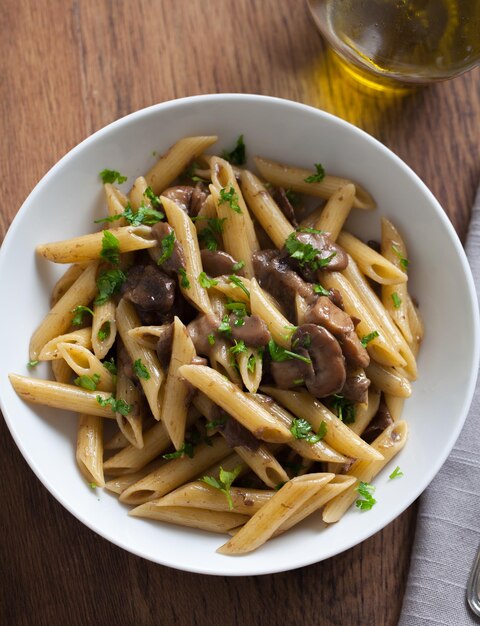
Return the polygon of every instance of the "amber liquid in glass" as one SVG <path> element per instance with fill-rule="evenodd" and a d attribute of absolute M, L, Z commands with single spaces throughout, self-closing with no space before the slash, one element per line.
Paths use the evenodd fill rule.
<path fill-rule="evenodd" d="M 472 67 L 480 61 L 480 0 L 309 0 L 311 11 L 321 31 L 352 74 L 357 73 L 381 84 L 383 79 L 394 79 L 405 84 L 426 83 L 453 77 Z"/>

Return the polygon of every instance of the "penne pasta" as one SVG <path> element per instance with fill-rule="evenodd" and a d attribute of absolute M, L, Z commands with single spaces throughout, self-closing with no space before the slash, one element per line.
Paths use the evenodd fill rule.
<path fill-rule="evenodd" d="M 335 191 L 328 200 L 320 215 L 313 224 L 314 228 L 329 233 L 334 242 L 340 233 L 354 203 L 356 190 L 354 185 L 350 183 Z"/>
<path fill-rule="evenodd" d="M 47 360 L 53 360 L 62 358 L 58 348 L 59 343 L 65 344 L 78 345 L 88 349 L 92 348 L 92 340 L 91 342 L 92 330 L 93 329 L 90 327 L 80 329 L 55 337 L 46 343 L 38 355 L 38 360 L 42 361 Z"/>
<path fill-rule="evenodd" d="M 84 377 L 88 378 L 93 389 L 112 392 L 115 386 L 112 375 L 104 366 L 99 359 L 86 348 L 82 346 L 69 343 L 58 343 L 58 350 L 60 355 L 77 375 L 80 379 Z M 81 379 L 79 384 L 82 385 Z"/>
<path fill-rule="evenodd" d="M 259 285 L 255 278 L 250 281 L 250 304 L 252 315 L 258 315 L 267 325 L 268 329 L 276 343 L 285 348 L 290 348 L 292 330 L 292 326 L 288 319 L 280 312 L 273 300 Z"/>
<path fill-rule="evenodd" d="M 102 304 L 94 304 L 91 334 L 91 341 L 94 353 L 97 358 L 104 359 L 115 342 L 117 329 L 116 324 L 116 305 L 114 301 L 110 299 Z"/>
<path fill-rule="evenodd" d="M 51 300 L 51 307 L 53 307 L 68 290 L 72 285 L 79 277 L 82 273 L 85 267 L 81 264 L 74 264 L 69 267 L 57 282 L 54 287 L 52 291 Z"/>
<path fill-rule="evenodd" d="M 92 486 L 105 487 L 103 471 L 103 442 L 102 438 L 103 430 L 103 422 L 102 418 L 94 415 L 80 414 L 78 420 L 77 442 L 76 449 L 76 458 L 77 464 L 82 474 Z"/>
<path fill-rule="evenodd" d="M 157 506 L 155 502 L 148 502 L 131 510 L 128 514 L 138 517 L 143 517 L 156 520 L 218 533 L 224 533 L 236 527 L 245 523 L 249 518 L 245 515 L 232 512 L 225 512 L 194 509 L 186 507 L 165 507 Z"/>
<path fill-rule="evenodd" d="M 366 373 L 368 377 L 377 388 L 387 394 L 404 398 L 410 397 L 412 390 L 411 384 L 407 378 L 394 368 L 390 367 L 386 367 L 372 361 L 366 369 Z"/>

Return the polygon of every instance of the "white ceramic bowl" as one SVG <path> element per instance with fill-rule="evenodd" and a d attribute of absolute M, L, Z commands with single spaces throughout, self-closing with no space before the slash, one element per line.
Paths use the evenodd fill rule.
<path fill-rule="evenodd" d="M 250 575 L 284 571 L 320 561 L 352 547 L 387 525 L 416 499 L 440 469 L 461 430 L 473 393 L 479 354 L 478 310 L 473 282 L 461 244 L 442 209 L 424 184 L 400 159 L 372 137 L 345 122 L 319 110 L 288 101 L 253 95 L 210 95 L 183 99 L 154 106 L 123 118 L 91 136 L 59 161 L 35 188 L 18 213 L 4 241 L 0 259 L 0 293 L 4 294 L 0 311 L 0 394 L 3 413 L 18 447 L 39 479 L 72 514 L 100 535 L 131 552 L 164 565 L 195 572 L 226 575 Z M 129 175 L 129 182 L 153 165 L 152 150 L 161 153 L 182 136 L 193 134 L 219 134 L 219 149 L 231 146 L 239 134 L 243 132 L 249 155 L 257 154 L 306 167 L 320 161 L 328 172 L 359 180 L 375 196 L 379 207 L 375 212 L 358 212 L 353 218 L 353 230 L 363 237 L 378 238 L 380 214 L 391 217 L 406 237 L 411 262 L 410 285 L 419 302 L 426 325 L 426 336 L 419 360 L 420 375 L 411 398 L 406 402 L 404 416 L 411 428 L 408 444 L 375 480 L 377 505 L 367 513 L 352 508 L 338 524 L 319 530 L 312 519 L 244 557 L 225 557 L 214 552 L 225 540 L 222 536 L 129 517 L 126 508 L 107 492 L 90 490 L 75 466 L 76 417 L 66 412 L 27 404 L 18 398 L 7 380 L 8 371 L 27 375 L 29 337 L 47 311 L 50 289 L 63 270 L 33 254 L 36 244 L 90 232 L 102 209 L 103 194 L 97 173 L 107 167 Z M 389 482 L 388 475 L 398 463 L 405 477 Z M 34 376 L 47 376 L 47 367 L 41 363 Z"/>

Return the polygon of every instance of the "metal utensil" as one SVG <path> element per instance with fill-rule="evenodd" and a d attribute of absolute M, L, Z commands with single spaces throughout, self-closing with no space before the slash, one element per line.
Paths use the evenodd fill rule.
<path fill-rule="evenodd" d="M 470 607 L 474 614 L 480 617 L 480 547 L 479 549 L 469 579 L 467 589 L 467 600 Z"/>

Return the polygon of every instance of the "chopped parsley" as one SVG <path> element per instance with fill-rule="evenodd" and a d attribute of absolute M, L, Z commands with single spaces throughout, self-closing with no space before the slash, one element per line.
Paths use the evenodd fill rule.
<path fill-rule="evenodd" d="M 346 424 L 350 424 L 355 422 L 355 404 L 340 394 L 334 394 L 332 398 L 331 404 L 332 408 L 336 411 L 338 418 Z"/>
<path fill-rule="evenodd" d="M 327 258 L 318 258 L 322 251 L 308 243 L 306 244 L 298 240 L 296 236 L 296 231 L 289 235 L 285 242 L 285 247 L 292 258 L 297 259 L 301 267 L 306 266 L 306 265 L 313 271 L 326 267 L 330 264 L 331 260 L 336 256 L 336 251 L 332 252 Z"/>
<path fill-rule="evenodd" d="M 400 308 L 402 301 L 400 297 L 397 292 L 395 292 L 391 294 L 391 296 L 393 303 L 393 307 L 396 309 Z"/>
<path fill-rule="evenodd" d="M 294 379 L 293 382 L 293 384 L 297 386 L 301 386 L 305 384 L 305 380 L 303 379 Z"/>
<path fill-rule="evenodd" d="M 189 279 L 188 280 L 186 269 L 182 267 L 181 266 L 178 270 L 178 274 L 181 278 L 180 279 L 180 285 L 185 289 L 189 289 L 191 285 Z"/>
<path fill-rule="evenodd" d="M 122 213 L 109 216 L 95 221 L 95 223 L 106 222 L 113 222 L 123 218 L 131 225 L 135 227 L 137 226 L 144 225 L 150 226 L 160 221 L 164 218 L 164 214 L 151 207 L 142 204 L 137 211 L 134 211 L 129 204 Z"/>
<path fill-rule="evenodd" d="M 211 421 L 206 422 L 205 424 L 205 428 L 210 429 L 217 428 L 220 426 L 224 425 L 228 419 L 228 415 L 225 415 Z"/>
<path fill-rule="evenodd" d="M 155 195 L 151 187 L 149 186 L 148 186 L 143 193 L 143 196 L 150 201 L 152 207 L 157 207 L 161 206 L 161 202 L 159 197 Z"/>
<path fill-rule="evenodd" d="M 212 333 L 207 336 L 207 340 L 209 344 L 209 345 L 213 346 L 215 343 L 215 338 L 213 334 L 214 333 Z"/>
<path fill-rule="evenodd" d="M 241 270 L 245 265 L 245 261 L 241 260 L 242 261 L 237 262 L 232 266 L 232 270 L 233 272 L 237 272 Z"/>
<path fill-rule="evenodd" d="M 276 362 L 283 362 L 295 358 L 309 364 L 313 361 L 309 358 L 288 350 L 279 345 L 272 339 L 268 342 L 268 348 L 271 359 Z"/>
<path fill-rule="evenodd" d="M 213 287 L 218 284 L 218 281 L 214 279 L 210 279 L 204 271 L 203 271 L 198 275 L 198 280 L 201 286 L 202 287 L 206 289 Z"/>
<path fill-rule="evenodd" d="M 82 375 L 74 379 L 74 384 L 78 386 L 88 390 L 95 391 L 100 380 L 100 376 L 97 374 L 93 374 L 92 376 L 86 375 Z"/>
<path fill-rule="evenodd" d="M 321 422 L 320 427 L 317 433 L 314 432 L 311 423 L 302 418 L 293 418 L 290 430 L 295 439 L 302 439 L 313 445 L 314 444 L 319 442 L 327 433 L 327 424 L 323 421 Z"/>
<path fill-rule="evenodd" d="M 148 380 L 150 379 L 150 374 L 147 368 L 146 367 L 142 362 L 140 358 L 135 360 L 133 365 L 133 369 L 136 375 L 139 379 L 143 379 Z"/>
<path fill-rule="evenodd" d="M 396 466 L 396 467 L 393 471 L 389 476 L 390 481 L 391 480 L 404 476 L 404 475 L 403 471 L 401 471 L 399 466 Z"/>
<path fill-rule="evenodd" d="M 253 374 L 254 373 L 256 368 L 257 358 L 255 354 L 251 354 L 248 358 L 247 363 L 247 371 Z"/>
<path fill-rule="evenodd" d="M 29 362 L 28 360 L 27 367 L 30 369 L 32 369 L 38 365 L 40 361 L 38 360 L 30 360 Z"/>
<path fill-rule="evenodd" d="M 407 273 L 409 265 L 409 260 L 403 256 L 402 252 L 401 251 L 397 246 L 393 245 L 391 247 L 393 251 L 397 256 L 399 260 L 399 262 L 403 270 Z"/>
<path fill-rule="evenodd" d="M 101 272 L 97 280 L 97 287 L 99 292 L 95 300 L 95 304 L 101 305 L 108 301 L 110 297 L 119 291 L 126 278 L 125 274 L 119 269 L 113 269 Z"/>
<path fill-rule="evenodd" d="M 120 258 L 120 249 L 119 240 L 108 230 L 104 230 L 102 240 L 102 249 L 100 255 L 103 259 L 110 263 L 114 265 L 118 265 Z"/>
<path fill-rule="evenodd" d="M 110 374 L 115 375 L 117 374 L 117 369 L 114 357 L 110 357 L 112 358 L 110 360 L 106 360 L 102 362 L 103 365 L 107 370 Z"/>
<path fill-rule="evenodd" d="M 83 317 L 84 313 L 90 313 L 93 317 L 93 310 L 86 306 L 78 305 L 71 311 L 74 315 L 72 319 L 72 326 L 80 326 L 83 322 Z"/>
<path fill-rule="evenodd" d="M 231 164 L 239 166 L 246 164 L 246 147 L 244 142 L 243 133 L 237 139 L 235 148 L 229 152 L 225 150 L 222 153 L 222 158 L 230 162 Z"/>
<path fill-rule="evenodd" d="M 122 399 L 116 399 L 113 395 L 105 399 L 100 396 L 96 396 L 96 399 L 100 406 L 105 407 L 110 406 L 112 412 L 117 412 L 126 417 L 132 410 L 133 406 L 128 404 Z"/>
<path fill-rule="evenodd" d="M 227 203 L 233 211 L 240 214 L 243 213 L 238 203 L 239 201 L 239 197 L 235 190 L 233 186 L 231 185 L 228 190 L 226 186 L 220 190 L 220 204 Z"/>
<path fill-rule="evenodd" d="M 218 332 L 223 333 L 228 336 L 232 335 L 231 334 L 231 328 L 229 318 L 227 314 L 223 316 L 222 321 L 218 327 Z"/>
<path fill-rule="evenodd" d="M 116 183 L 121 184 L 127 180 L 127 177 L 122 175 L 117 171 L 108 169 L 103 169 L 99 174 L 101 179 L 104 184 L 108 183 L 112 184 Z"/>
<path fill-rule="evenodd" d="M 364 510 L 371 510 L 376 503 L 377 502 L 373 496 L 375 490 L 374 486 L 368 483 L 361 481 L 357 487 L 356 490 L 361 497 L 357 499 L 355 503 L 357 508 Z"/>
<path fill-rule="evenodd" d="M 375 330 L 368 334 L 363 337 L 362 336 L 361 343 L 364 348 L 365 347 L 373 340 L 379 336 L 379 332 Z"/>
<path fill-rule="evenodd" d="M 313 284 L 313 289 L 314 293 L 319 294 L 317 295 L 325 296 L 329 297 L 331 294 L 330 290 L 324 288 L 321 284 L 317 283 Z"/>
<path fill-rule="evenodd" d="M 229 348 L 230 353 L 233 354 L 237 354 L 244 353 L 248 352 L 248 349 L 243 340 L 238 341 L 234 339 L 234 344 L 233 346 Z"/>
<path fill-rule="evenodd" d="M 111 329 L 111 325 L 110 321 L 105 321 L 102 325 L 97 334 L 97 338 L 99 341 L 103 341 L 106 339 L 110 336 Z"/>
<path fill-rule="evenodd" d="M 94 482 L 89 482 L 88 484 L 91 489 L 95 490 L 97 488 L 97 484 Z"/>
<path fill-rule="evenodd" d="M 232 275 L 228 276 L 228 278 L 231 282 L 241 289 L 248 296 L 246 297 L 250 297 L 250 293 L 242 281 L 238 276 L 234 275 Z"/>
<path fill-rule="evenodd" d="M 325 170 L 321 163 L 315 163 L 314 165 L 316 172 L 317 173 L 307 176 L 304 180 L 305 182 L 310 183 L 318 183 L 322 181 L 325 177 Z"/>
<path fill-rule="evenodd" d="M 188 166 L 184 172 L 183 171 L 182 177 L 190 178 L 193 182 L 204 182 L 204 183 L 208 182 L 207 180 L 196 175 L 195 174 L 196 169 L 200 169 L 200 165 L 196 161 L 192 161 L 192 163 Z"/>
<path fill-rule="evenodd" d="M 162 238 L 160 243 L 161 249 L 161 254 L 157 261 L 157 264 L 160 265 L 167 261 L 171 257 L 173 253 L 175 240 L 175 232 L 172 230 L 169 234 Z"/>
<path fill-rule="evenodd" d="M 214 476 L 205 476 L 200 480 L 224 493 L 227 499 L 230 511 L 233 509 L 233 503 L 230 491 L 232 484 L 239 474 L 241 472 L 242 466 L 239 465 L 231 471 L 227 471 L 220 467 L 219 477 L 218 481 Z"/>
<path fill-rule="evenodd" d="M 180 449 L 174 452 L 165 454 L 162 455 L 162 458 L 170 460 L 182 457 L 186 455 L 190 458 L 193 458 L 194 454 L 194 448 L 193 443 L 185 441 L 182 445 Z"/>
<path fill-rule="evenodd" d="M 209 250 L 213 252 L 218 249 L 218 242 L 217 235 L 221 235 L 223 232 L 223 224 L 227 218 L 210 218 L 202 216 L 198 216 L 191 219 L 195 222 L 198 220 L 207 220 L 207 225 L 198 234 L 199 241 Z"/>
<path fill-rule="evenodd" d="M 293 207 L 297 207 L 300 203 L 300 199 L 298 194 L 296 194 L 291 188 L 283 190 L 285 191 L 285 195 L 287 199 Z"/>

